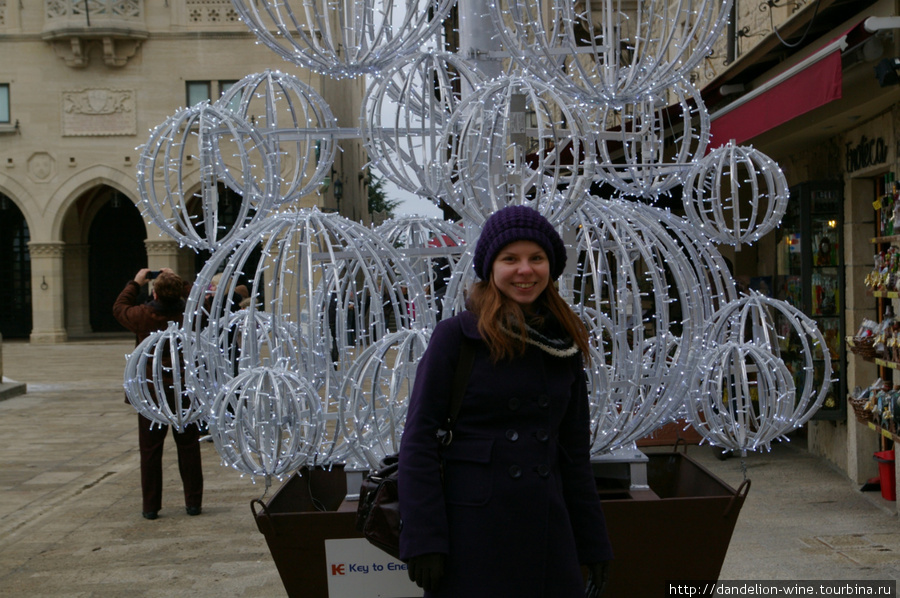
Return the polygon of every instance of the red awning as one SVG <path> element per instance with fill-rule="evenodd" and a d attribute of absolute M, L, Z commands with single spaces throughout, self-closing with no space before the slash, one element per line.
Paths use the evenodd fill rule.
<path fill-rule="evenodd" d="M 709 149 L 716 148 L 732 140 L 739 144 L 832 101 L 842 97 L 842 76 L 841 51 L 846 45 L 846 36 L 843 36 L 797 65 L 735 101 L 721 110 L 711 115 L 711 135 Z"/>

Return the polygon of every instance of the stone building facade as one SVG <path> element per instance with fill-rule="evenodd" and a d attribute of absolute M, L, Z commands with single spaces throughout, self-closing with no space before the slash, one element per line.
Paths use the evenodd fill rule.
<path fill-rule="evenodd" d="M 140 215 L 136 169 L 141 149 L 152 129 L 183 108 L 205 97 L 214 100 L 230 85 L 250 74 L 273 68 L 296 76 L 322 94 L 342 127 L 357 127 L 364 80 L 336 80 L 293 66 L 259 43 L 237 16 L 230 0 L 54 0 L 19 2 L 0 0 L 0 159 L 0 298 L 4 306 L 0 331 L 5 338 L 27 338 L 36 343 L 54 343 L 92 333 L 121 331 L 110 315 L 113 300 L 125 282 L 141 267 L 169 267 L 192 279 L 204 258 L 181 246 Z M 300 199 L 304 206 L 317 205 L 326 210 L 338 210 L 355 220 L 368 221 L 364 167 L 367 162 L 359 139 L 342 139 L 332 175 L 343 181 L 343 198 L 336 200 L 331 186 Z"/>

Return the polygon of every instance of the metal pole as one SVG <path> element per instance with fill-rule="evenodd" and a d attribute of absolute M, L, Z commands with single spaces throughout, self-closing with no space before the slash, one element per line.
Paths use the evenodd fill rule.
<path fill-rule="evenodd" d="M 502 48 L 489 12 L 488 3 L 483 0 L 458 0 L 460 55 L 465 59 L 469 60 L 486 79 L 492 79 L 502 75 L 502 65 L 501 60 L 495 56 Z M 472 91 L 464 81 L 463 88 L 463 97 L 467 96 Z M 494 58 L 488 57 L 493 52 Z"/>
<path fill-rule="evenodd" d="M 497 56 L 502 47 L 489 12 L 488 3 L 483 0 L 457 0 L 459 20 L 459 55 L 469 61 L 486 81 L 499 77 L 503 74 L 503 64 Z M 482 205 L 488 205 L 490 201 L 488 190 L 490 182 L 486 179 L 473 187 L 484 190 L 479 193 Z M 474 92 L 468 83 L 463 81 L 461 93 L 464 99 Z M 473 243 L 480 230 L 470 230 L 467 226 L 467 240 Z M 485 105 L 485 111 L 490 108 Z"/>

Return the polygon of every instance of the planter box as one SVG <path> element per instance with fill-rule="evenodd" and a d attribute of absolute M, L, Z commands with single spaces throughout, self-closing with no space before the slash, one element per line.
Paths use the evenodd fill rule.
<path fill-rule="evenodd" d="M 648 490 L 624 489 L 603 494 L 603 506 L 615 555 L 610 584 L 605 593 L 609 597 L 620 596 L 657 598 L 665 595 L 667 583 L 673 581 L 717 580 L 737 519 L 750 486 L 746 480 L 736 491 L 685 454 L 675 452 L 648 455 L 647 470 Z M 328 598 L 328 564 L 325 551 L 325 540 L 362 537 L 355 529 L 356 501 L 340 501 L 346 493 L 346 475 L 336 467 L 334 471 L 302 471 L 285 482 L 266 504 L 256 500 L 251 505 L 260 532 L 264 534 L 288 595 L 292 598 Z M 334 510 L 318 511 L 316 505 Z M 371 598 L 380 594 L 373 588 Z"/>

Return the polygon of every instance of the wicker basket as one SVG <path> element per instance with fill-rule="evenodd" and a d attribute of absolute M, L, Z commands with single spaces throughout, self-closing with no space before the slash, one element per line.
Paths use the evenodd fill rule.
<path fill-rule="evenodd" d="M 864 409 L 864 407 L 868 400 L 867 398 L 856 398 L 848 395 L 848 401 L 854 413 L 857 420 L 862 424 L 867 424 L 872 422 L 872 413 Z"/>
<path fill-rule="evenodd" d="M 848 339 L 848 344 L 851 351 L 855 354 L 868 359 L 874 359 L 877 355 L 875 348 L 875 341 L 874 337 L 857 338 L 853 337 L 852 339 Z"/>

